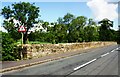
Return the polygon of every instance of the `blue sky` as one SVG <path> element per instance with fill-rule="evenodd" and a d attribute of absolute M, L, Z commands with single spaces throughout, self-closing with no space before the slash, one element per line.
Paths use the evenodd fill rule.
<path fill-rule="evenodd" d="M 81 16 L 81 15 L 91 18 L 89 17 L 93 17 L 92 16 L 91 12 L 87 12 L 90 11 L 89 6 L 88 8 L 85 4 L 87 3 L 83 2 L 64 2 L 66 3 L 62 2 L 50 2 L 52 3 L 46 2 L 48 3 L 44 2 L 46 3 L 40 2 L 35 4 L 37 5 L 35 6 L 40 6 L 40 11 L 41 9 L 40 16 L 41 14 L 41 19 L 52 22 L 55 22 L 58 18 L 59 17 L 63 17 L 65 14 L 70 13 L 76 16 Z"/>
<path fill-rule="evenodd" d="M 93 18 L 94 20 L 94 16 L 93 13 L 89 7 L 87 6 L 86 1 L 88 0 L 82 0 L 80 1 L 76 0 L 73 2 L 69 0 L 66 2 L 62 1 L 58 2 L 55 2 L 55 0 L 51 0 L 51 2 L 47 2 L 48 0 L 46 2 L 42 0 L 34 0 L 36 6 L 40 8 L 40 13 L 38 13 L 42 16 L 38 18 L 40 18 L 40 19 L 45 21 L 52 22 L 56 22 L 58 18 L 59 17 L 63 17 L 65 14 L 70 13 L 76 16 L 80 16 L 82 15 L 87 17 L 88 18 Z M 14 4 L 14 0 L 13 1 L 11 0 L 7 0 L 9 1 L 3 0 L 5 1 L 0 2 L 1 5 L 2 3 L 2 7 L 0 4 L 1 9 L 2 8 L 5 6 L 8 6 L 12 4 L 13 2 Z M 117 29 L 118 27 L 118 19 L 114 19 L 114 29 Z M 119 0 L 108 0 L 112 2 L 116 2 Z M 27 2 L 28 1 L 32 3 L 32 1 L 27 0 L 23 0 Z M 1 18 L 0 21 L 1 22 L 3 21 L 1 19 L 2 19 L 4 18 Z M 17 1 L 20 2 L 19 0 Z"/>
<path fill-rule="evenodd" d="M 38 13 L 42 16 L 40 17 L 39 18 L 45 21 L 54 22 L 56 22 L 58 18 L 59 17 L 63 17 L 65 14 L 70 13 L 76 16 L 81 16 L 81 15 L 85 16 L 89 18 L 92 17 L 92 13 L 89 11 L 91 11 L 87 5 L 86 7 L 86 2 L 35 2 L 35 4 L 38 8 L 39 6 L 40 13 Z M 15 2 L 2 2 L 2 9 L 5 5 L 6 6 L 10 5 Z"/>

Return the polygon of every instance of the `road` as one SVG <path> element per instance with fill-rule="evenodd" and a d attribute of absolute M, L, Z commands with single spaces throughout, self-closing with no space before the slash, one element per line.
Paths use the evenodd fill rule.
<path fill-rule="evenodd" d="M 120 51 L 117 51 L 118 47 L 118 45 L 110 45 L 112 46 L 107 46 L 93 49 L 93 50 L 86 53 L 84 53 L 73 56 L 63 59 L 53 61 L 37 65 L 25 68 L 24 68 L 17 70 L 12 71 L 2 74 L 5 75 L 64 75 L 69 77 L 71 75 L 118 75 L 118 52 Z"/>

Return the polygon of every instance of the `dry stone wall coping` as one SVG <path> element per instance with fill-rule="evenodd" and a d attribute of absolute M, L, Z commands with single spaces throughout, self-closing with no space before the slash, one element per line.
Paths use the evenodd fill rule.
<path fill-rule="evenodd" d="M 28 59 L 31 58 L 36 58 L 48 55 L 53 54 L 57 54 L 61 53 L 68 52 L 80 49 L 84 49 L 94 47 L 98 47 L 107 45 L 116 44 L 118 43 L 114 42 L 85 42 L 81 43 L 68 43 L 54 44 L 27 44 L 23 45 L 23 48 L 26 48 L 26 51 L 23 52 L 27 52 L 22 55 L 27 55 L 24 57 Z"/>

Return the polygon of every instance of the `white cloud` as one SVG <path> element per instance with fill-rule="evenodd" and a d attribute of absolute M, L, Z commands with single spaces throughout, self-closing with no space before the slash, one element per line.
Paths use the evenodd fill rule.
<path fill-rule="evenodd" d="M 107 1 L 109 0 L 89 0 L 87 3 L 88 7 L 92 10 L 94 17 L 95 15 L 95 20 L 99 21 L 105 18 L 107 18 L 111 20 L 113 20 L 117 18 L 118 16 L 117 9 L 118 5 L 116 4 L 109 4 Z"/>
<path fill-rule="evenodd" d="M 5 32 L 7 32 L 7 30 L 5 30 L 5 28 L 1 26 L 0 27 L 0 31 Z"/>

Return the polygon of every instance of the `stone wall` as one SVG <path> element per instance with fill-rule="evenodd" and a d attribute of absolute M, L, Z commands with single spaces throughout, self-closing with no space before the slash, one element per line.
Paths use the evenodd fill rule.
<path fill-rule="evenodd" d="M 36 58 L 37 58 L 48 55 L 53 54 L 57 54 L 67 52 L 73 51 L 81 49 L 85 49 L 93 47 L 97 47 L 109 45 L 116 44 L 116 42 L 86 42 L 82 43 L 70 43 L 56 44 L 27 44 L 23 45 L 23 47 L 22 54 L 23 52 L 22 57 L 27 59 Z"/>

